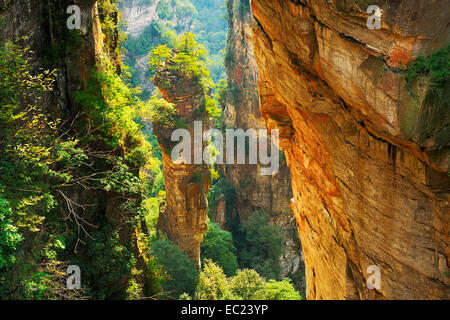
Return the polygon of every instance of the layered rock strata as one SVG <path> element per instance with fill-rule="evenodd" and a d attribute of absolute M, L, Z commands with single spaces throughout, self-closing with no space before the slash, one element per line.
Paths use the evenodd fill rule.
<path fill-rule="evenodd" d="M 265 176 L 260 174 L 260 165 L 231 165 L 225 166 L 225 174 L 228 182 L 234 186 L 237 198 L 236 213 L 241 221 L 246 220 L 255 210 L 262 210 L 269 213 L 271 222 L 281 227 L 285 233 L 283 244 L 284 251 L 280 262 L 282 276 L 293 275 L 301 276 L 303 272 L 303 260 L 295 222 L 290 205 L 292 194 L 289 170 L 283 157 L 281 157 L 280 170 L 274 176 Z M 245 131 L 249 129 L 265 129 L 266 125 L 259 111 L 259 101 L 257 81 L 258 77 L 257 66 L 253 56 L 252 31 L 252 16 L 250 8 L 250 1 L 234 0 L 228 2 L 229 24 L 229 33 L 227 47 L 226 62 L 229 91 L 224 116 L 227 127 L 239 128 Z M 245 12 L 242 7 L 247 8 Z"/>
<path fill-rule="evenodd" d="M 186 154 L 179 154 L 176 160 L 172 160 L 172 148 L 178 143 L 170 140 L 175 127 L 167 128 L 154 123 L 154 131 L 162 151 L 162 159 L 165 182 L 166 198 L 165 204 L 161 207 L 158 228 L 164 232 L 168 237 L 172 241 L 185 251 L 189 257 L 200 266 L 200 245 L 203 240 L 203 234 L 208 230 L 207 219 L 208 208 L 207 199 L 211 179 L 208 164 L 194 164 L 195 153 L 202 155 L 205 145 L 203 141 L 196 145 L 195 134 L 200 132 L 200 140 L 209 126 L 208 116 L 204 110 L 205 96 L 204 90 L 200 83 L 177 73 L 168 67 L 159 71 L 154 80 L 165 100 L 174 104 L 176 112 L 176 118 L 183 123 L 183 128 L 190 132 L 191 157 L 187 158 Z M 194 125 L 195 120 L 202 124 L 202 131 L 197 132 Z M 168 66 L 172 63 L 169 57 Z M 167 88 L 166 84 L 170 84 Z"/>
<path fill-rule="evenodd" d="M 449 13 L 446 1 L 434 1 L 432 6 L 426 1 L 376 1 L 383 13 L 380 30 L 368 30 L 366 10 L 369 4 L 363 1 L 314 1 L 252 0 L 255 22 L 253 26 L 255 55 L 259 70 L 259 85 L 261 113 L 270 129 L 280 129 L 281 141 L 291 173 L 294 197 L 292 206 L 299 230 L 305 260 L 308 299 L 448 299 L 450 282 L 448 265 L 449 245 L 448 237 L 449 215 L 449 141 L 448 137 L 450 110 L 449 105 L 427 99 L 432 94 L 427 76 L 416 82 L 409 91 L 402 71 L 407 63 L 422 54 L 428 54 L 449 44 Z M 379 288 L 369 289 L 365 282 L 373 279 L 369 266 L 377 266 L 381 271 Z"/>

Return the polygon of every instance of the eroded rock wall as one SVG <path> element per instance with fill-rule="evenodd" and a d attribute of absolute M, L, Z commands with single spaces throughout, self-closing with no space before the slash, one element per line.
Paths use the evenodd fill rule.
<path fill-rule="evenodd" d="M 376 1 L 383 11 L 381 30 L 369 30 L 366 25 L 368 16 L 365 12 L 370 3 L 363 1 L 316 1 L 252 0 L 255 56 L 259 69 L 259 84 L 261 112 L 268 126 L 280 129 L 281 141 L 291 173 L 294 198 L 292 206 L 300 234 L 306 268 L 307 299 L 448 299 L 450 279 L 448 275 L 449 177 L 449 139 L 436 139 L 449 129 L 449 105 L 429 105 L 424 98 L 429 89 L 426 84 L 419 90 L 423 93 L 413 99 L 407 89 L 403 73 L 398 71 L 420 54 L 427 54 L 449 43 L 448 23 L 450 19 L 446 1 L 434 1 L 432 5 L 427 1 Z M 374 265 L 381 269 L 381 288 L 373 290 L 366 288 L 367 268 Z M 425 118 L 424 113 L 434 115 Z"/>
<path fill-rule="evenodd" d="M 156 19 L 158 19 L 157 11 L 157 7 L 159 0 L 152 1 L 140 0 L 120 0 L 120 7 L 123 13 L 124 20 L 127 22 L 126 29 L 125 31 L 129 36 L 134 37 L 138 36 L 143 33 L 146 28 Z"/>
<path fill-rule="evenodd" d="M 246 220 L 255 210 L 262 210 L 269 213 L 271 222 L 281 227 L 285 233 L 283 244 L 284 251 L 280 262 L 282 276 L 296 275 L 301 279 L 304 271 L 300 244 L 297 234 L 295 221 L 290 206 L 292 195 L 291 183 L 289 170 L 283 157 L 281 157 L 280 170 L 274 176 L 267 176 L 261 175 L 259 165 L 229 165 L 224 167 L 227 180 L 235 187 L 237 200 L 236 213 L 241 220 Z M 257 81 L 258 77 L 257 66 L 253 56 L 252 31 L 252 16 L 250 8 L 250 1 L 234 0 L 228 2 L 229 24 L 229 33 L 227 47 L 226 62 L 229 91 L 224 116 L 227 126 L 234 128 L 239 128 L 245 131 L 249 129 L 265 129 L 266 125 L 259 110 L 259 101 Z M 303 286 L 301 280 L 296 285 Z"/>

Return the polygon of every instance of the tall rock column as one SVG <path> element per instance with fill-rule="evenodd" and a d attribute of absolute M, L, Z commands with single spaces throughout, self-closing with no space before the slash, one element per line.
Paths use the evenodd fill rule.
<path fill-rule="evenodd" d="M 307 283 L 307 298 L 312 299 L 448 299 L 450 284 L 448 259 L 450 242 L 448 238 L 450 186 L 448 172 L 450 163 L 449 132 L 450 109 L 447 100 L 436 95 L 439 90 L 448 91 L 448 78 L 440 87 L 431 89 L 429 76 L 423 75 L 408 87 L 402 71 L 408 62 L 420 55 L 427 55 L 448 45 L 449 12 L 446 1 L 434 1 L 431 7 L 427 1 L 376 1 L 383 13 L 380 31 L 367 28 L 366 1 L 252 0 L 255 55 L 259 70 L 259 83 L 261 111 L 269 127 L 280 129 L 280 138 L 291 172 L 294 197 L 292 205 L 299 230 L 305 260 Z M 370 289 L 366 282 L 376 276 L 376 267 L 380 270 L 380 282 Z"/>
<path fill-rule="evenodd" d="M 194 79 L 173 71 L 169 66 L 174 62 L 169 58 L 166 64 L 168 66 L 159 71 L 154 80 L 165 100 L 175 105 L 177 123 L 183 123 L 177 127 L 185 129 L 189 132 L 191 139 L 191 153 L 192 157 L 188 159 L 185 154 L 180 153 L 177 161 L 172 159 L 172 149 L 178 142 L 171 142 L 171 136 L 176 127 L 166 128 L 154 122 L 154 131 L 161 149 L 166 192 L 166 200 L 165 205 L 161 207 L 158 225 L 158 229 L 166 233 L 170 240 L 175 243 L 186 252 L 188 256 L 200 266 L 200 245 L 203 240 L 203 234 L 208 230 L 207 219 L 207 196 L 210 186 L 211 177 L 208 164 L 194 164 L 194 153 L 203 155 L 204 143 L 200 140 L 200 144 L 196 144 L 195 134 L 202 139 L 203 133 L 209 126 L 207 114 L 205 110 L 205 90 L 198 79 Z M 194 121 L 201 122 L 203 131 L 194 128 Z"/>

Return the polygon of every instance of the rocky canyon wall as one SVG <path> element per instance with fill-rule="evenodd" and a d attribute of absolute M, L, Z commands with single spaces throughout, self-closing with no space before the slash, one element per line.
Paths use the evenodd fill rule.
<path fill-rule="evenodd" d="M 446 1 L 390 1 L 373 1 L 383 10 L 381 30 L 369 30 L 366 24 L 368 1 L 252 0 L 252 7 L 255 20 L 253 27 L 254 51 L 259 70 L 260 109 L 268 128 L 280 130 L 280 143 L 286 154 L 287 163 L 291 172 L 294 197 L 292 205 L 301 239 L 306 268 L 307 299 L 448 299 L 450 282 L 448 265 L 449 187 L 449 127 L 450 109 L 447 100 L 434 99 L 429 79 L 425 75 L 409 89 L 404 76 L 405 65 L 420 55 L 426 55 L 449 44 L 450 13 Z M 381 287 L 369 290 L 366 284 L 369 266 L 378 266 L 381 272 Z"/>
<path fill-rule="evenodd" d="M 290 205 L 292 194 L 289 170 L 283 157 L 281 156 L 280 171 L 272 176 L 260 175 L 260 165 L 231 165 L 223 166 L 227 181 L 233 185 L 236 191 L 236 212 L 240 220 L 246 220 L 253 211 L 262 210 L 269 214 L 271 222 L 281 227 L 285 233 L 283 244 L 284 251 L 280 262 L 282 276 L 293 275 L 302 275 L 304 271 L 300 243 L 298 239 L 295 222 Z M 257 83 L 258 73 L 253 51 L 252 36 L 252 16 L 250 8 L 250 1 L 234 0 L 228 1 L 229 27 L 229 33 L 227 47 L 226 62 L 229 90 L 226 107 L 224 111 L 225 122 L 228 127 L 239 128 L 245 131 L 249 129 L 265 129 L 266 125 L 259 111 L 259 100 Z M 301 281 L 297 285 L 302 286 Z"/>

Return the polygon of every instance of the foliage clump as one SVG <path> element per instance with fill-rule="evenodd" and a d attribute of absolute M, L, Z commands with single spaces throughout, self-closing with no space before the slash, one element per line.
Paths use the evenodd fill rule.
<path fill-rule="evenodd" d="M 206 260 L 203 267 L 200 277 L 198 289 L 198 299 L 201 300 L 302 300 L 301 296 L 295 289 L 288 278 L 281 281 L 270 280 L 268 282 L 254 270 L 248 269 L 239 270 L 234 277 L 228 278 L 224 273 L 222 268 L 210 260 Z"/>
<path fill-rule="evenodd" d="M 97 286 L 103 286 L 101 276 L 94 276 L 94 270 L 87 267 L 86 278 L 92 280 L 79 295 L 69 292 L 64 283 L 65 269 L 77 253 L 89 256 L 92 261 L 105 259 L 106 250 L 91 251 L 92 246 L 97 245 L 103 248 L 112 248 L 109 228 L 113 225 L 103 219 L 101 209 L 73 197 L 74 189 L 78 187 L 92 194 L 115 194 L 120 204 L 116 209 L 127 217 L 122 221 L 128 228 L 141 220 L 140 196 L 144 188 L 144 181 L 139 178 L 139 167 L 147 163 L 149 150 L 138 125 L 135 121 L 139 113 L 140 103 L 134 97 L 134 92 L 124 84 L 109 61 L 101 62 L 92 72 L 85 91 L 77 95 L 82 112 L 62 123 L 57 117 L 63 114 L 52 112 L 48 107 L 54 80 L 54 73 L 44 70 L 35 70 L 30 61 L 30 50 L 11 42 L 6 42 L 0 49 L 0 162 L 1 207 L 0 298 L 37 299 L 79 298 L 83 292 L 100 298 L 113 298 L 117 296 L 116 290 L 100 292 Z M 120 254 L 124 266 L 128 266 L 124 273 L 128 277 L 123 292 L 135 297 L 139 289 L 136 280 L 133 256 Z M 21 244 L 26 249 L 19 256 L 18 251 Z M 113 275 L 112 271 L 107 273 L 106 278 Z M 16 288 L 18 282 L 25 285 Z M 123 278 L 113 277 L 120 282 Z M 103 205 L 99 200 L 98 207 Z"/>
<path fill-rule="evenodd" d="M 186 32 L 177 41 L 171 49 L 166 46 L 168 45 L 161 45 L 151 51 L 151 54 L 149 62 L 149 67 L 152 73 L 156 74 L 167 68 L 171 72 L 188 79 L 201 83 L 204 89 L 205 90 L 213 85 L 206 63 L 206 55 L 207 53 L 203 46 L 196 41 L 195 37 L 192 33 Z"/>
<path fill-rule="evenodd" d="M 415 80 L 419 77 L 428 76 L 431 82 L 430 83 L 432 87 L 437 88 L 442 88 L 445 83 L 450 79 L 450 44 L 446 47 L 435 51 L 431 54 L 425 57 L 420 55 L 415 61 L 409 63 L 405 74 L 405 78 L 408 84 L 408 87 L 411 89 Z"/>
<path fill-rule="evenodd" d="M 280 267 L 280 258 L 283 250 L 282 243 L 284 235 L 280 227 L 269 223 L 269 215 L 263 211 L 255 211 L 249 218 L 241 223 L 239 230 L 235 239 L 235 244 L 238 251 L 239 263 L 241 267 L 253 269 L 263 276 L 270 279 L 279 279 Z"/>
<path fill-rule="evenodd" d="M 231 276 L 235 275 L 239 267 L 236 255 L 236 249 L 234 246 L 232 236 L 230 232 L 221 229 L 218 224 L 214 223 L 209 225 L 209 231 L 205 234 L 204 239 L 201 245 L 201 252 L 202 260 L 205 261 L 209 259 L 213 261 L 223 268 L 226 275 Z"/>
<path fill-rule="evenodd" d="M 152 253 L 164 271 L 165 275 L 165 279 L 162 284 L 163 293 L 161 294 L 166 298 L 170 298 L 174 299 L 178 298 L 181 294 L 186 293 L 192 296 L 195 292 L 199 277 L 199 273 L 193 261 L 189 259 L 185 253 L 180 248 L 169 241 L 157 240 L 152 243 L 151 247 Z"/>

